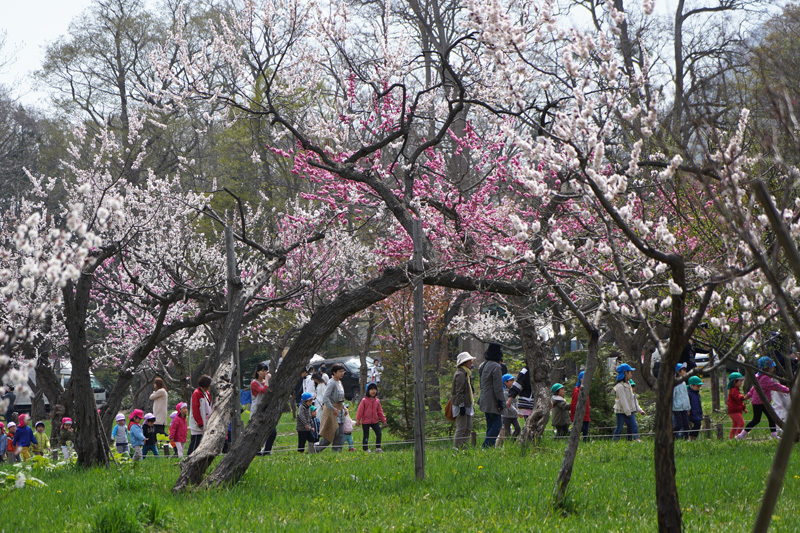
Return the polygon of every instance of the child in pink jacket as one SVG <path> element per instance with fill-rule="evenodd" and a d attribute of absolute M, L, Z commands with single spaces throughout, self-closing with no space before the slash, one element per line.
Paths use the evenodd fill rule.
<path fill-rule="evenodd" d="M 188 407 L 186 403 L 182 402 L 176 405 L 177 416 L 173 420 L 170 426 L 169 435 L 170 442 L 174 443 L 178 457 L 183 457 L 183 449 L 187 439 L 188 428 L 187 425 Z"/>
<path fill-rule="evenodd" d="M 760 423 L 762 414 L 766 415 L 772 438 L 777 438 L 777 434 L 775 422 L 766 410 L 754 387 L 752 387 L 744 397 L 750 398 L 753 409 L 753 418 L 735 438 L 742 440 L 746 438 L 750 431 L 752 429 Z M 757 374 L 757 380 L 768 402 L 771 402 L 772 395 L 772 391 L 776 391 L 786 393 L 790 392 L 788 388 L 774 380 L 763 372 L 772 370 L 775 366 L 774 361 L 770 358 L 765 356 L 758 359 L 758 365 L 761 372 Z"/>
<path fill-rule="evenodd" d="M 366 388 L 366 395 L 361 401 L 357 410 L 357 414 L 356 425 L 363 425 L 363 432 L 362 447 L 365 452 L 370 452 L 368 445 L 370 428 L 375 432 L 376 438 L 376 452 L 382 452 L 381 445 L 382 436 L 380 423 L 386 424 L 387 422 L 380 401 L 377 397 L 378 390 L 376 382 L 370 382 Z"/>

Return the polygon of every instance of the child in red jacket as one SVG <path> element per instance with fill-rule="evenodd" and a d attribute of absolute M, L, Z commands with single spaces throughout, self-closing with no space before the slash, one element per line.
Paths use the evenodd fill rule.
<path fill-rule="evenodd" d="M 378 390 L 376 382 L 370 382 L 366 388 L 366 395 L 361 401 L 358 407 L 356 425 L 363 425 L 363 432 L 362 447 L 365 452 L 370 452 L 368 445 L 370 428 L 375 432 L 376 438 L 376 452 L 382 452 L 381 445 L 382 436 L 380 423 L 386 424 L 387 422 L 380 401 L 377 397 Z"/>
<path fill-rule="evenodd" d="M 179 458 L 183 456 L 183 449 L 187 440 L 188 428 L 187 424 L 188 408 L 187 404 L 183 402 L 176 405 L 177 416 L 173 420 L 170 426 L 169 435 L 170 442 L 174 444 Z"/>
<path fill-rule="evenodd" d="M 741 393 L 740 388 L 744 381 L 744 377 L 739 372 L 732 372 L 729 377 L 728 389 L 729 391 L 727 401 L 728 413 L 733 425 L 728 439 L 734 439 L 738 433 L 744 429 L 744 424 L 743 413 L 747 411 L 745 405 L 746 399 Z"/>
<path fill-rule="evenodd" d="M 571 422 L 574 422 L 578 399 L 584 373 L 582 370 L 578 376 L 577 382 L 572 392 L 570 407 L 570 418 Z M 590 416 L 590 402 L 588 394 L 587 394 L 585 411 L 583 419 L 581 432 L 583 436 L 584 440 L 588 440 L 589 430 L 589 426 L 591 421 Z"/>

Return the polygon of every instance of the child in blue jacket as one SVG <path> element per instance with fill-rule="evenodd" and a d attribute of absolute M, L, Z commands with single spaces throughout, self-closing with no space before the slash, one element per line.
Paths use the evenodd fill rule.
<path fill-rule="evenodd" d="M 133 461 L 138 461 L 142 459 L 142 450 L 145 443 L 145 437 L 142 428 L 140 424 L 142 419 L 139 416 L 138 410 L 134 410 L 134 412 L 130 415 L 131 419 L 130 432 L 130 444 L 134 451 L 133 456 Z"/>
<path fill-rule="evenodd" d="M 12 446 L 16 449 L 20 449 L 19 454 L 23 461 L 29 459 L 31 456 L 30 445 L 38 443 L 33 431 L 27 423 L 29 416 L 23 413 L 18 416 L 19 425 L 14 435 Z"/>

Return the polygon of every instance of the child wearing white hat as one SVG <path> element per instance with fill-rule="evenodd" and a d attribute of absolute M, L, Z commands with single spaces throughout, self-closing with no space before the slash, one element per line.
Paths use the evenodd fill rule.
<path fill-rule="evenodd" d="M 115 418 L 116 424 L 112 430 L 111 436 L 115 443 L 116 447 L 118 453 L 122 454 L 129 451 L 129 440 L 130 436 L 125 421 L 125 415 L 122 413 L 118 413 Z"/>

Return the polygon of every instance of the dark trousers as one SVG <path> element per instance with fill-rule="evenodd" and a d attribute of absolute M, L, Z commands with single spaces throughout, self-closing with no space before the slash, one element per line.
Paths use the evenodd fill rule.
<path fill-rule="evenodd" d="M 268 436 L 265 443 L 264 448 L 264 454 L 271 454 L 274 443 L 277 436 L 277 431 L 275 428 Z"/>
<path fill-rule="evenodd" d="M 159 455 L 158 451 L 157 446 L 156 444 L 145 444 L 143 447 L 143 456 L 147 456 L 148 452 L 152 452 L 155 456 Z"/>
<path fill-rule="evenodd" d="M 505 438 L 509 438 L 515 441 L 519 435 L 521 430 L 520 425 L 516 417 L 503 417 L 503 425 L 505 434 Z M 512 436 L 511 427 L 515 428 Z"/>
<path fill-rule="evenodd" d="M 482 446 L 485 447 L 494 447 L 501 428 L 502 428 L 502 416 L 498 413 L 485 413 L 487 424 L 486 436 Z"/>
<path fill-rule="evenodd" d="M 203 436 L 203 434 L 200 434 L 196 435 L 191 435 L 191 438 L 189 447 L 187 452 L 187 456 L 191 454 L 200 444 Z"/>
<path fill-rule="evenodd" d="M 776 426 L 774 421 L 766 410 L 762 404 L 752 404 L 753 412 L 753 419 L 746 425 L 745 429 L 749 434 L 749 431 L 760 423 L 762 415 L 766 416 L 771 433 L 776 431 Z"/>
<path fill-rule="evenodd" d="M 306 445 L 309 441 L 313 443 L 311 430 L 300 430 L 296 433 L 298 433 L 298 445 L 297 452 L 302 453 L 305 451 Z"/>
<path fill-rule="evenodd" d="M 675 439 L 687 439 L 689 434 L 690 425 L 689 418 L 689 411 L 673 411 L 673 431 Z"/>
<path fill-rule="evenodd" d="M 165 425 L 161 424 L 154 424 L 153 428 L 154 427 L 156 434 L 168 434 L 165 430 Z"/>
<path fill-rule="evenodd" d="M 589 427 L 590 423 L 589 421 L 585 421 L 583 422 L 582 423 L 581 431 L 583 438 L 584 436 L 584 440 L 587 440 L 589 435 Z"/>
<path fill-rule="evenodd" d="M 555 426 L 556 432 L 556 436 L 559 437 L 567 437 L 569 434 L 569 430 L 570 426 L 566 425 L 558 425 L 560 426 Z"/>
<path fill-rule="evenodd" d="M 692 420 L 690 422 L 691 426 L 688 432 L 688 437 L 693 440 L 698 438 L 702 423 L 702 420 Z"/>
<path fill-rule="evenodd" d="M 374 424 L 363 424 L 362 427 L 363 431 L 362 446 L 363 451 L 368 451 L 369 435 L 370 428 L 375 432 L 376 438 L 376 449 L 381 449 L 382 435 L 382 430 L 379 422 Z"/>

